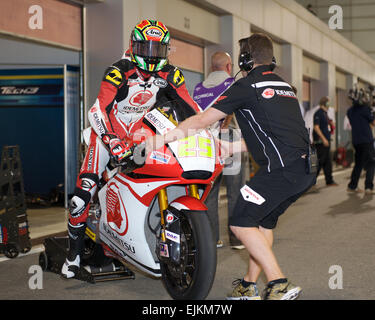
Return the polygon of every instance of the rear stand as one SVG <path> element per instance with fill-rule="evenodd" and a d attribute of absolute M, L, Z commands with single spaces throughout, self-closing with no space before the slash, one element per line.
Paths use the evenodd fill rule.
<path fill-rule="evenodd" d="M 25 197 L 21 162 L 20 155 L 19 146 L 4 146 L 1 153 L 0 174 L 0 253 L 4 253 L 7 258 L 16 258 L 20 252 L 25 254 L 31 250 L 31 242 L 29 234 L 29 226 L 27 216 L 27 209 Z"/>
<path fill-rule="evenodd" d="M 91 266 L 86 262 L 84 257 L 83 257 L 80 269 L 74 278 L 76 279 L 94 284 L 99 282 L 130 279 L 135 279 L 134 273 L 117 260 L 111 259 L 106 260 L 108 263 L 103 266 Z M 68 251 L 68 237 L 54 237 L 45 239 L 44 243 L 45 251 L 40 253 L 39 258 L 39 264 L 44 271 L 50 271 L 61 275 L 61 268 L 65 261 Z"/>

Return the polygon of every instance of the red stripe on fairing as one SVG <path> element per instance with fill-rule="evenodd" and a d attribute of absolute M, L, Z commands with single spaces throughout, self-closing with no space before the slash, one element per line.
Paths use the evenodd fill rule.
<path fill-rule="evenodd" d="M 133 189 L 130 184 L 120 178 L 118 177 L 120 176 L 115 176 L 114 179 L 115 179 L 122 184 L 128 187 L 128 188 L 135 198 L 140 202 L 146 206 L 149 206 L 151 202 L 157 193 L 162 189 L 167 186 L 171 184 L 170 180 L 164 184 L 154 189 L 147 193 L 142 197 L 137 194 Z M 156 181 L 151 179 L 148 181 L 142 181 L 142 184 L 148 182 L 158 182 Z"/>

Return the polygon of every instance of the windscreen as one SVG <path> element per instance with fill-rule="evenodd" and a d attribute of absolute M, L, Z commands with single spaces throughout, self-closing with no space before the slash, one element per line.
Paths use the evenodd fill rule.
<path fill-rule="evenodd" d="M 173 101 L 169 101 L 165 99 L 165 101 L 160 101 L 158 102 L 151 108 L 149 112 L 150 112 L 155 109 L 156 109 L 166 118 L 170 121 L 176 126 L 183 121 L 188 118 L 196 114 L 195 110 L 186 104 L 175 100 Z"/>

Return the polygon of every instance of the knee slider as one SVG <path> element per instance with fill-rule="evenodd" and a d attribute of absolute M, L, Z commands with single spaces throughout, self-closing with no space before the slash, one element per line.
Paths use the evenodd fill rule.
<path fill-rule="evenodd" d="M 71 199 L 69 207 L 70 215 L 75 218 L 79 217 L 84 211 L 87 205 L 86 204 L 84 200 L 77 196 L 73 196 L 73 198 Z"/>
<path fill-rule="evenodd" d="M 76 218 L 80 216 L 85 210 L 91 199 L 91 193 L 88 191 L 78 188 L 76 188 L 73 196 L 70 202 L 69 209 L 70 213 L 73 218 Z"/>

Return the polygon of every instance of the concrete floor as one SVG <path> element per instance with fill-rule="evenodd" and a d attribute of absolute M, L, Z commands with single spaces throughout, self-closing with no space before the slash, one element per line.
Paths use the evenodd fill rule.
<path fill-rule="evenodd" d="M 281 218 L 275 232 L 274 251 L 286 276 L 304 289 L 300 299 L 319 300 L 343 299 L 370 300 L 375 299 L 375 279 L 373 275 L 375 250 L 374 242 L 375 210 L 375 200 L 373 196 L 363 195 L 349 195 L 346 191 L 350 170 L 335 172 L 335 180 L 339 183 L 339 187 L 326 187 L 322 179 L 318 179 L 318 191 L 308 193 L 291 206 Z M 29 289 L 30 276 L 29 267 L 38 264 L 38 252 L 9 260 L 0 257 L 0 299 L 98 299 L 163 300 L 170 299 L 160 280 L 155 280 L 136 271 L 136 280 L 101 283 L 93 285 L 75 280 L 64 281 L 58 275 L 48 272 L 43 273 L 43 289 Z M 228 237 L 226 233 L 226 220 L 225 199 L 220 202 L 220 219 L 221 237 L 227 245 L 218 250 L 218 261 L 216 277 L 213 287 L 208 297 L 209 300 L 222 300 L 231 289 L 232 280 L 243 276 L 247 268 L 248 256 L 245 250 L 235 251 L 228 247 Z M 342 270 L 342 289 L 332 289 L 329 284 L 337 285 L 338 267 Z M 265 280 L 262 276 L 257 285 L 263 290 Z M 41 248 L 33 248 L 37 251 Z"/>
<path fill-rule="evenodd" d="M 61 207 L 45 207 L 47 208 L 29 209 L 27 211 L 29 226 L 30 238 L 35 239 L 43 237 L 50 234 L 59 232 L 66 231 L 67 227 L 68 215 L 68 211 Z"/>

